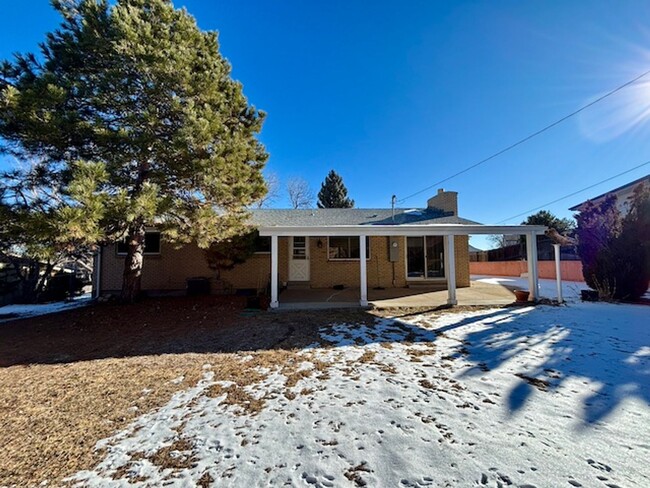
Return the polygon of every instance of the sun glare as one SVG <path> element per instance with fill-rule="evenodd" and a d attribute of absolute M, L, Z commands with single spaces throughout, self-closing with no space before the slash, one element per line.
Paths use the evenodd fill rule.
<path fill-rule="evenodd" d="M 606 142 L 622 136 L 623 134 L 635 132 L 650 133 L 650 73 L 643 78 L 584 111 L 580 114 L 579 121 L 580 128 L 583 134 L 590 139 L 599 142 Z M 646 63 L 638 63 L 636 69 L 625 69 L 625 73 L 639 74 L 650 68 L 650 54 L 645 54 Z M 606 92 L 594 95 L 588 102 L 592 101 L 604 95 Z M 618 79 L 626 79 L 624 75 Z"/>

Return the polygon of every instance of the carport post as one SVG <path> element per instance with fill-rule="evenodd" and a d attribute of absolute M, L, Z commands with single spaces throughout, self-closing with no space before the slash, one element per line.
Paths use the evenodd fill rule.
<path fill-rule="evenodd" d="M 537 245 L 537 241 L 535 233 L 530 232 L 526 234 L 528 276 L 530 297 L 533 301 L 537 301 L 540 298 L 538 288 L 538 266 Z"/>
<path fill-rule="evenodd" d="M 454 235 L 446 235 L 446 248 L 445 252 L 447 265 L 445 272 L 447 278 L 448 298 L 447 305 L 457 305 L 456 288 L 455 252 Z"/>
<path fill-rule="evenodd" d="M 367 256 L 366 241 L 366 236 L 360 234 L 359 238 L 360 252 L 360 306 L 368 306 L 367 293 L 367 264 L 366 260 Z"/>
<path fill-rule="evenodd" d="M 278 308 L 279 304 L 278 299 L 278 235 L 272 235 L 271 238 L 271 295 L 270 308 Z"/>
<path fill-rule="evenodd" d="M 555 265 L 556 274 L 557 294 L 557 298 L 559 304 L 563 302 L 562 288 L 561 265 L 560 258 L 561 260 L 560 245 L 561 244 L 555 243 L 553 245 L 554 249 Z"/>

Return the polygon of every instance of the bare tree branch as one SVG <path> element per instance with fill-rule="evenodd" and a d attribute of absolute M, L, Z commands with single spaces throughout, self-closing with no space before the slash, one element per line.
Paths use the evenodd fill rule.
<path fill-rule="evenodd" d="M 286 187 L 290 203 L 293 209 L 308 208 L 312 208 L 314 205 L 315 195 L 308 182 L 304 179 L 300 177 L 294 177 L 289 180 Z"/>
<path fill-rule="evenodd" d="M 277 201 L 280 196 L 281 190 L 281 184 L 280 179 L 276 173 L 270 172 L 266 175 L 267 194 L 252 204 L 256 208 L 262 208 L 267 207 Z"/>

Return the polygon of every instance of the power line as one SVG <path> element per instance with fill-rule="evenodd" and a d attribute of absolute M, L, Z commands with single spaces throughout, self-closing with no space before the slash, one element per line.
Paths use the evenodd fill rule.
<path fill-rule="evenodd" d="M 399 200 L 398 203 L 402 203 L 411 198 L 427 191 L 433 188 L 473 169 L 507 152 L 554 127 L 614 94 L 623 89 L 633 84 L 650 73 L 650 69 L 631 80 L 619 86 L 607 93 L 589 103 L 566 115 L 548 125 L 504 148 L 484 159 L 448 177 L 422 189 Z"/>
<path fill-rule="evenodd" d="M 530 213 L 571 197 L 575 195 L 595 187 L 599 185 L 631 172 L 644 166 L 650 164 L 650 160 L 637 166 L 593 184 L 580 190 L 576 191 L 552 201 L 537 207 L 500 221 L 496 224 L 501 224 L 519 217 L 530 214 Z"/>

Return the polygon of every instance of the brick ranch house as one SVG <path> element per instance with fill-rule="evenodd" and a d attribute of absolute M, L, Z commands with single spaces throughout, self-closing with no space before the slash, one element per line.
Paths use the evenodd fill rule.
<path fill-rule="evenodd" d="M 448 290 L 448 304 L 456 304 L 456 287 L 470 287 L 469 262 L 469 234 L 524 234 L 527 238 L 529 255 L 536 256 L 536 234 L 544 233 L 544 226 L 487 226 L 458 216 L 457 192 L 441 190 L 428 200 L 426 209 L 256 209 L 251 211 L 251 224 L 259 233 L 255 253 L 245 262 L 229 270 L 220 271 L 219 279 L 209 266 L 203 251 L 195 245 L 187 245 L 178 249 L 160 240 L 160 234 L 151 229 L 146 235 L 145 262 L 142 277 L 142 290 L 152 293 L 183 293 L 190 277 L 205 277 L 210 279 L 212 292 L 223 293 L 254 289 L 260 291 L 270 290 L 271 308 L 279 307 L 281 291 L 287 287 L 314 288 L 351 287 L 359 290 L 359 304 L 368 305 L 368 287 L 395 288 L 429 285 Z M 124 245 L 104 246 L 97 255 L 95 264 L 98 271 L 95 275 L 96 295 L 120 293 L 125 251 Z M 528 262 L 531 298 L 537 298 L 537 263 L 535 258 Z"/>

